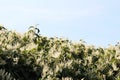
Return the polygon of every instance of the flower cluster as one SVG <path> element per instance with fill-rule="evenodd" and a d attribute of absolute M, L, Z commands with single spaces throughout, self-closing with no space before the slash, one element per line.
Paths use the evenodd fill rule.
<path fill-rule="evenodd" d="M 52 37 L 50 38 L 43 36 L 39 33 L 40 31 L 38 28 L 34 27 L 30 27 L 28 31 L 26 33 L 22 34 L 18 33 L 14 31 L 9 31 L 0 26 L 0 69 L 5 69 L 3 70 L 7 71 L 12 74 L 13 77 L 20 80 L 119 80 L 120 78 L 120 44 L 108 46 L 107 48 L 104 48 L 87 45 L 84 41 L 77 42 L 73 42 L 67 39 L 59 38 L 55 37 L 55 38 Z"/>

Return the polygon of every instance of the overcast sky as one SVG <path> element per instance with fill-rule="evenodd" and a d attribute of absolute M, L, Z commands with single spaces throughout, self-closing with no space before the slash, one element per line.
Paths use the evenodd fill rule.
<path fill-rule="evenodd" d="M 113 44 L 113 45 L 120 41 L 120 0 L 0 0 L 0 23 L 10 30 L 15 30 L 22 33 L 26 31 L 27 30 L 29 26 L 39 24 L 38 28 L 39 27 L 41 31 L 41 34 L 49 37 L 53 36 L 64 37 L 74 41 L 79 41 L 81 38 L 89 44 L 92 44 L 98 46 L 106 46 L 109 44 Z"/>

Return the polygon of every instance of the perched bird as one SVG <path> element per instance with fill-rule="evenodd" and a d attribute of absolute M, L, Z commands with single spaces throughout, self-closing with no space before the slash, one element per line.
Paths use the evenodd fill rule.
<path fill-rule="evenodd" d="M 6 28 L 1 25 L 0 26 L 0 30 L 8 30 Z"/>

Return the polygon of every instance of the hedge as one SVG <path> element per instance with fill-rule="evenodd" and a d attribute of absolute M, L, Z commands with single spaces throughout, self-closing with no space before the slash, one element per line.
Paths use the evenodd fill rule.
<path fill-rule="evenodd" d="M 118 43 L 115 45 L 111 45 L 106 48 L 102 47 L 96 47 L 92 45 L 88 45 L 88 44 L 81 40 L 78 42 L 73 42 L 67 39 L 60 38 L 56 37 L 50 37 L 42 36 L 39 29 L 33 26 L 32 26 L 24 33 L 19 33 L 15 31 L 10 31 L 5 28 L 6 27 L 0 26 L 0 80 L 120 80 L 120 44 Z"/>

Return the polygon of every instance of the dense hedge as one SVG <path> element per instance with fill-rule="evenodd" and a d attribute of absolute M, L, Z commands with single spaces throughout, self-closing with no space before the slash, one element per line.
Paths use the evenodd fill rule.
<path fill-rule="evenodd" d="M 112 45 L 107 47 L 108 48 L 103 48 L 99 47 L 99 48 L 89 45 L 88 45 L 82 41 L 77 42 L 75 43 L 69 40 L 61 38 L 50 38 L 43 36 L 39 33 L 40 31 L 39 29 L 32 26 L 29 29 L 26 33 L 22 34 L 18 33 L 14 31 L 9 31 L 3 27 L 1 25 L 0 27 L 0 80 L 120 80 L 120 44 L 118 43 L 117 45 L 113 46 Z"/>

